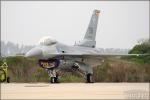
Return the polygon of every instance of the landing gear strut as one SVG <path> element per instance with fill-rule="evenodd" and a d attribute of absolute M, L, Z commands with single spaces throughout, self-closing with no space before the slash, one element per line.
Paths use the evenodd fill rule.
<path fill-rule="evenodd" d="M 50 70 L 48 70 L 48 74 L 50 78 L 50 82 L 53 83 L 59 83 L 58 77 L 58 73 L 57 75 L 56 70 L 52 69 Z"/>

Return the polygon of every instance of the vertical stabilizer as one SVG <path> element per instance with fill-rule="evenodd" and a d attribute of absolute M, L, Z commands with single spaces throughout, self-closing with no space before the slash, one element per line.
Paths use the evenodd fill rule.
<path fill-rule="evenodd" d="M 98 19 L 100 11 L 98 10 L 94 10 L 92 16 L 87 30 L 85 35 L 84 39 L 91 40 L 95 41 L 96 33 L 97 29 Z"/>
<path fill-rule="evenodd" d="M 101 12 L 98 10 L 94 10 L 92 16 L 87 30 L 83 40 L 81 41 L 77 44 L 75 45 L 87 47 L 91 47 L 94 48 L 96 44 L 95 38 L 96 36 L 97 27 L 99 14 Z"/>

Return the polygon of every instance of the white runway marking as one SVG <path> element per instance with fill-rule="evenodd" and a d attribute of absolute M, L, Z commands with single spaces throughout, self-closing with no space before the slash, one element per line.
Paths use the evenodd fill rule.
<path fill-rule="evenodd" d="M 84 83 L 61 83 L 57 84 L 39 83 L 2 83 L 1 86 L 1 99 L 149 99 L 149 83 L 94 83 L 90 84 Z"/>

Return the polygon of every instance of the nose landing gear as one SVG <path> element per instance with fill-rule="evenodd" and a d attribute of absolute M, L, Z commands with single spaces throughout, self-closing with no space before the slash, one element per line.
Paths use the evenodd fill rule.
<path fill-rule="evenodd" d="M 48 72 L 48 74 L 50 78 L 50 83 L 59 83 L 59 79 L 58 74 L 55 69 L 49 69 Z"/>
<path fill-rule="evenodd" d="M 60 62 L 58 59 L 47 59 L 49 60 L 40 59 L 39 62 L 39 66 L 40 66 L 46 70 L 47 71 L 50 78 L 50 83 L 59 83 L 58 78 L 58 74 L 56 72 L 57 67 L 59 66 Z"/>
<path fill-rule="evenodd" d="M 50 82 L 53 83 L 59 83 L 58 76 L 54 77 L 51 77 Z"/>

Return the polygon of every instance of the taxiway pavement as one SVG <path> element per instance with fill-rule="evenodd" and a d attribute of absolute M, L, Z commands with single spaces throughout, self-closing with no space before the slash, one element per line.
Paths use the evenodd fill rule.
<path fill-rule="evenodd" d="M 135 98 L 140 99 L 138 98 L 145 99 L 149 99 L 149 83 L 90 83 L 92 84 L 84 83 L 60 83 L 56 84 L 40 83 L 2 83 L 1 86 L 1 99 L 137 99 Z"/>

